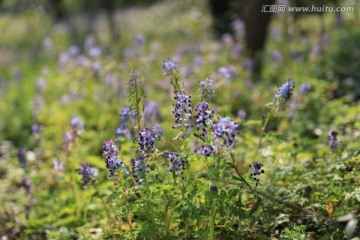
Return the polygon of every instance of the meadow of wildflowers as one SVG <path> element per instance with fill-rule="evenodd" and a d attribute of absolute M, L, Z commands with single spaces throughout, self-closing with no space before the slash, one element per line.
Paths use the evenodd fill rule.
<path fill-rule="evenodd" d="M 0 239 L 358 239 L 360 208 L 360 104 L 352 91 L 339 96 L 340 78 L 333 70 L 331 59 L 344 32 L 354 30 L 348 26 L 359 20 L 348 14 L 342 28 L 335 27 L 333 14 L 323 17 L 328 28 L 314 25 L 307 35 L 285 30 L 282 24 L 284 15 L 275 15 L 264 59 L 263 73 L 260 80 L 254 77 L 254 61 L 244 53 L 244 23 L 238 19 L 234 21 L 234 37 L 227 35 L 218 41 L 211 38 L 208 27 L 210 22 L 204 1 L 190 2 L 164 1 L 146 9 L 141 8 L 122 10 L 120 19 L 127 23 L 121 26 L 123 33 L 118 41 L 107 40 L 107 30 L 100 27 L 103 20 L 99 17 L 99 31 L 84 37 L 80 43 L 74 43 L 68 37 L 71 31 L 62 25 L 34 31 L 35 41 L 26 40 L 22 33 L 6 33 L 1 41 L 8 49 L 9 57 L 0 68 L 5 77 L 0 79 L 2 85 L 0 107 L 2 118 L 0 125 Z M 45 12 L 35 11 L 27 24 L 32 29 L 48 18 Z M 20 60 L 16 58 L 16 52 L 29 50 L 36 52 Z M 289 24 L 308 26 L 314 15 Z M 3 23 L 13 20 L 9 15 L 0 18 Z M 26 15 L 15 21 L 25 24 Z M 8 67 L 6 61 L 20 64 Z M 175 14 L 164 16 L 165 11 Z"/>

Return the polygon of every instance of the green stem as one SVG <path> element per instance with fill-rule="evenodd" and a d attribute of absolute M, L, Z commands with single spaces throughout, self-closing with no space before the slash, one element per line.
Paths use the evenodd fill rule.
<path fill-rule="evenodd" d="M 104 200 L 100 194 L 100 191 L 98 186 L 96 184 L 95 187 L 97 194 L 99 197 L 105 210 L 107 216 L 108 222 L 110 225 L 112 221 L 111 220 L 111 216 L 106 204 Z"/>
<path fill-rule="evenodd" d="M 264 123 L 262 127 L 262 133 L 260 137 L 259 142 L 257 146 L 254 158 L 254 163 L 256 160 L 257 156 L 262 144 L 263 139 L 265 135 L 265 131 L 269 121 L 271 114 L 268 114 Z"/>
<path fill-rule="evenodd" d="M 168 219 L 170 219 L 168 210 L 169 208 L 169 200 L 167 196 L 166 195 L 164 200 L 165 204 L 165 217 L 164 215 L 165 221 L 165 232 L 164 234 L 166 239 L 168 236 L 169 228 L 170 224 L 170 220 Z"/>
<path fill-rule="evenodd" d="M 214 229 L 215 221 L 216 211 L 217 199 L 217 195 L 214 194 L 214 196 L 212 200 L 212 204 L 211 209 L 209 223 L 209 239 L 212 240 L 214 239 Z"/>
<path fill-rule="evenodd" d="M 76 215 L 75 213 L 76 219 L 79 219 L 81 211 L 81 201 L 78 187 L 77 185 L 75 171 L 71 171 L 71 183 L 74 195 L 74 198 L 76 206 Z"/>

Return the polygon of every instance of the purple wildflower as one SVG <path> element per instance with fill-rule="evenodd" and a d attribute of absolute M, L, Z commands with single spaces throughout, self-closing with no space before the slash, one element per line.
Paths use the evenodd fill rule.
<path fill-rule="evenodd" d="M 214 152 L 213 153 L 214 149 L 211 145 L 201 145 L 201 147 L 195 150 L 195 154 L 196 153 L 203 156 L 208 157 L 213 156 Z"/>
<path fill-rule="evenodd" d="M 87 163 L 83 163 L 78 171 L 78 172 L 82 177 L 82 179 L 81 179 L 84 185 L 88 185 L 92 183 L 96 178 L 96 173 L 94 169 L 88 164 Z"/>
<path fill-rule="evenodd" d="M 201 128 L 202 131 L 201 136 L 201 137 L 205 138 L 207 135 L 207 127 L 213 124 L 211 119 L 214 112 L 213 110 L 208 110 L 209 104 L 206 102 L 202 102 L 198 104 L 196 108 L 197 115 L 193 117 L 196 119 L 196 123 L 195 124 L 198 130 Z"/>
<path fill-rule="evenodd" d="M 305 197 L 310 197 L 311 194 L 313 189 L 312 188 L 309 184 L 305 189 L 304 191 L 305 193 Z"/>
<path fill-rule="evenodd" d="M 120 125 L 124 128 L 130 128 L 133 123 L 135 116 L 135 111 L 132 111 L 130 107 L 131 106 L 125 105 L 122 109 L 119 115 L 120 119 Z"/>
<path fill-rule="evenodd" d="M 124 138 L 126 139 L 124 140 L 130 141 L 132 137 L 131 133 L 129 129 L 126 129 L 122 128 L 121 123 L 115 130 L 115 141 L 117 142 Z"/>
<path fill-rule="evenodd" d="M 148 168 L 149 166 L 145 161 L 145 154 L 141 153 L 139 154 L 138 154 L 136 158 L 131 159 L 132 172 L 136 182 L 140 185 L 135 187 L 136 189 L 140 188 L 144 180 L 144 175 L 149 172 Z"/>
<path fill-rule="evenodd" d="M 263 172 L 264 174 L 264 170 L 260 168 L 264 167 L 263 166 L 263 164 L 258 162 L 252 162 L 254 163 L 248 166 L 252 169 L 251 176 L 256 182 L 259 182 L 260 180 L 258 177 L 258 175 L 262 174 Z"/>
<path fill-rule="evenodd" d="M 226 118 L 219 118 L 220 122 L 216 123 L 213 124 L 212 129 L 212 134 L 216 142 L 223 146 L 228 147 L 226 148 L 231 149 L 234 145 L 236 143 L 236 139 L 235 138 L 237 134 L 237 128 L 240 124 L 236 122 L 232 122 L 230 118 L 228 117 L 224 117 Z M 218 142 L 222 141 L 222 143 Z"/>
<path fill-rule="evenodd" d="M 84 129 L 84 124 L 79 118 L 75 117 L 73 117 L 70 121 L 71 128 L 73 132 L 74 132 L 76 136 L 78 132 Z"/>
<path fill-rule="evenodd" d="M 134 37 L 133 42 L 133 44 L 136 49 L 141 48 L 144 46 L 145 42 L 145 38 L 142 34 L 138 34 Z"/>
<path fill-rule="evenodd" d="M 40 122 L 39 121 L 35 121 L 31 127 L 31 133 L 33 137 L 34 137 L 36 141 L 40 140 L 41 136 L 40 135 L 42 128 L 42 126 Z"/>
<path fill-rule="evenodd" d="M 201 90 L 200 94 L 201 98 L 201 100 L 206 100 L 211 101 L 213 99 L 214 95 L 214 87 L 213 80 L 208 77 L 206 80 L 202 81 L 200 81 Z"/>
<path fill-rule="evenodd" d="M 335 131 L 331 131 L 329 134 L 329 147 L 330 147 L 332 152 L 334 152 L 339 144 L 340 142 L 337 138 L 337 137 L 339 133 Z"/>
<path fill-rule="evenodd" d="M 58 171 L 62 171 L 64 167 L 64 163 L 61 159 L 61 158 L 58 157 L 57 159 L 52 162 L 52 167 L 53 169 Z"/>
<path fill-rule="evenodd" d="M 173 173 L 177 176 L 179 177 L 183 177 L 183 173 L 185 169 L 185 160 L 182 158 L 180 158 L 179 154 L 178 154 L 174 152 L 170 152 L 166 150 L 167 151 L 164 151 L 162 155 L 164 159 L 170 161 L 170 163 L 173 165 L 169 167 L 169 171 Z M 180 171 L 180 173 L 176 173 L 179 171 Z"/>
<path fill-rule="evenodd" d="M 219 73 L 225 78 L 231 80 L 235 78 L 236 74 L 236 70 L 234 66 L 228 66 L 224 67 L 220 67 L 218 70 Z"/>
<path fill-rule="evenodd" d="M 106 140 L 103 144 L 102 148 L 103 152 L 103 156 L 116 155 L 118 155 L 119 151 L 119 149 L 114 143 L 112 140 Z"/>
<path fill-rule="evenodd" d="M 26 162 L 27 158 L 26 157 L 26 152 L 25 148 L 19 148 L 17 155 L 17 157 L 21 167 L 24 168 L 26 167 Z"/>
<path fill-rule="evenodd" d="M 303 94 L 304 95 L 308 94 L 311 90 L 311 85 L 308 83 L 302 83 L 299 89 L 299 93 Z"/>
<path fill-rule="evenodd" d="M 163 129 L 159 124 L 155 124 L 153 125 L 151 130 L 154 135 L 156 139 L 156 140 L 160 140 L 163 135 Z"/>
<path fill-rule="evenodd" d="M 110 175 L 114 175 L 115 171 L 119 169 L 120 168 L 124 168 L 124 170 L 126 173 L 127 174 L 129 173 L 124 164 L 118 156 L 119 150 L 119 148 L 114 144 L 112 140 L 109 140 L 105 141 L 102 148 L 103 150 L 103 156 L 107 157 L 106 158 L 106 168 L 109 170 L 110 174 Z"/>
<path fill-rule="evenodd" d="M 161 119 L 160 108 L 159 104 L 155 101 L 148 101 L 145 103 L 144 110 L 144 119 L 146 123 L 149 123 L 153 121 L 157 121 Z"/>
<path fill-rule="evenodd" d="M 24 176 L 24 178 L 22 182 L 23 186 L 25 189 L 26 194 L 29 195 L 31 192 L 32 181 L 31 180 L 28 176 Z"/>
<path fill-rule="evenodd" d="M 176 102 L 174 105 L 173 103 L 174 109 L 172 112 L 174 114 L 175 120 L 176 125 L 172 127 L 175 128 L 191 128 L 192 126 L 191 121 L 190 123 L 192 113 L 191 100 L 191 96 L 187 95 L 186 91 L 182 90 L 181 89 L 180 93 L 175 93 L 174 100 L 175 98 Z"/>
<path fill-rule="evenodd" d="M 138 131 L 138 137 L 137 141 L 139 148 L 138 146 L 138 150 L 145 154 L 150 153 L 156 151 L 155 144 L 156 139 L 157 141 L 157 137 L 154 132 L 150 130 L 146 127 L 145 129 Z"/>
<path fill-rule="evenodd" d="M 165 61 L 163 61 L 162 69 L 163 68 L 164 75 L 167 76 L 171 75 L 173 72 L 177 70 L 177 64 L 173 62 L 169 59 Z"/>
<path fill-rule="evenodd" d="M 120 121 L 119 125 L 118 126 L 115 131 L 115 141 L 117 142 L 124 138 L 128 141 L 132 139 L 132 135 L 130 129 L 131 127 L 134 123 L 135 115 L 135 111 L 131 110 L 130 106 L 126 105 L 122 108 L 122 109 L 119 115 Z"/>
<path fill-rule="evenodd" d="M 73 133 L 71 132 L 65 132 L 65 134 L 63 136 L 63 146 L 66 151 L 70 150 L 71 144 L 74 142 L 75 138 Z"/>
<path fill-rule="evenodd" d="M 279 104 L 279 106 L 281 109 L 290 98 L 291 98 L 292 94 L 293 91 L 295 87 L 295 82 L 290 79 L 288 79 L 288 81 L 278 88 L 278 89 L 274 96 L 274 101 L 277 100 L 278 100 Z"/>

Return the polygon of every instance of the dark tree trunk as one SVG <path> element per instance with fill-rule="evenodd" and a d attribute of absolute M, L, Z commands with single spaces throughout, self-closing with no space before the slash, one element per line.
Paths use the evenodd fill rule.
<path fill-rule="evenodd" d="M 255 57 L 256 54 L 264 48 L 264 46 L 267 34 L 267 30 L 270 22 L 271 12 L 262 12 L 263 5 L 270 5 L 274 4 L 275 0 L 253 0 L 251 1 L 247 1 L 244 7 L 244 17 L 246 24 L 246 31 L 245 38 L 248 49 L 251 57 Z"/>
<path fill-rule="evenodd" d="M 63 0 L 50 0 L 50 6 L 52 11 L 54 15 L 55 20 L 56 22 L 61 21 L 65 18 L 66 13 L 64 4 Z"/>
<path fill-rule="evenodd" d="M 115 0 L 102 0 L 101 3 L 101 7 L 105 10 L 109 25 L 111 36 L 113 40 L 117 40 L 119 36 L 119 34 L 116 29 L 115 19 L 114 14 L 115 16 L 115 8 L 116 8 L 115 4 Z"/>
<path fill-rule="evenodd" d="M 213 19 L 213 30 L 216 36 L 219 37 L 225 33 L 233 33 L 231 26 L 233 20 L 240 17 L 244 20 L 246 24 L 245 37 L 246 47 L 248 51 L 249 57 L 255 60 L 254 72 L 255 76 L 261 72 L 261 53 L 264 47 L 266 39 L 268 26 L 270 22 L 271 14 L 270 12 L 262 12 L 263 6 L 266 5 L 273 5 L 276 0 L 208 0 L 210 9 Z"/>
<path fill-rule="evenodd" d="M 212 23 L 213 30 L 216 36 L 216 37 L 220 37 L 222 34 L 226 33 L 230 33 L 232 32 L 231 28 L 232 16 L 232 11 L 231 4 L 233 0 L 208 0 L 211 14 L 213 18 L 213 25 Z"/>
<path fill-rule="evenodd" d="M 254 78 L 258 78 L 261 72 L 262 64 L 262 51 L 265 45 L 269 23 L 271 18 L 271 12 L 262 12 L 263 6 L 266 5 L 273 5 L 275 2 L 275 0 L 252 0 L 250 1 L 246 1 L 243 8 L 243 14 L 246 25 L 246 32 L 245 36 L 246 46 L 250 56 L 254 61 Z"/>

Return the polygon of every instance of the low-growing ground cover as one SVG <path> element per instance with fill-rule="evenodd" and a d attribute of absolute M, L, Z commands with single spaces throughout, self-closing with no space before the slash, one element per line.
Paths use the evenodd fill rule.
<path fill-rule="evenodd" d="M 243 22 L 235 20 L 236 42 L 229 36 L 224 36 L 222 43 L 211 39 L 208 28 L 210 21 L 203 2 L 161 2 L 148 9 L 135 8 L 121 11 L 118 18 L 121 23 L 121 38 L 116 42 L 110 41 L 104 19 L 99 15 L 95 34 L 85 37 L 80 46 L 73 43 L 66 25 L 42 25 L 50 16 L 37 9 L 13 16 L 9 14 L 1 17 L 0 26 L 5 29 L 1 44 L 1 102 L 0 215 L 0 235 L 8 239 L 286 239 L 350 239 L 358 236 L 360 191 L 359 164 L 360 107 L 356 95 L 356 78 L 358 70 L 349 63 L 337 66 L 335 60 L 348 57 L 357 61 L 359 54 L 355 44 L 359 31 L 349 27 L 359 21 L 351 14 L 345 15 L 346 21 L 337 26 L 333 15 L 303 17 L 297 21 L 286 21 L 290 26 L 282 26 L 285 16 L 280 14 L 273 21 L 264 61 L 264 70 L 260 80 L 253 79 L 253 61 L 246 57 L 243 42 Z M 14 20 L 20 26 L 26 26 L 10 32 L 9 23 Z M 284 33 L 284 29 L 291 26 L 305 31 Z M 81 25 L 81 17 L 74 15 L 74 23 Z M 27 38 L 28 29 L 33 30 L 34 38 Z M 314 23 L 319 18 L 327 27 Z M 348 67 L 349 77 L 342 71 Z"/>

